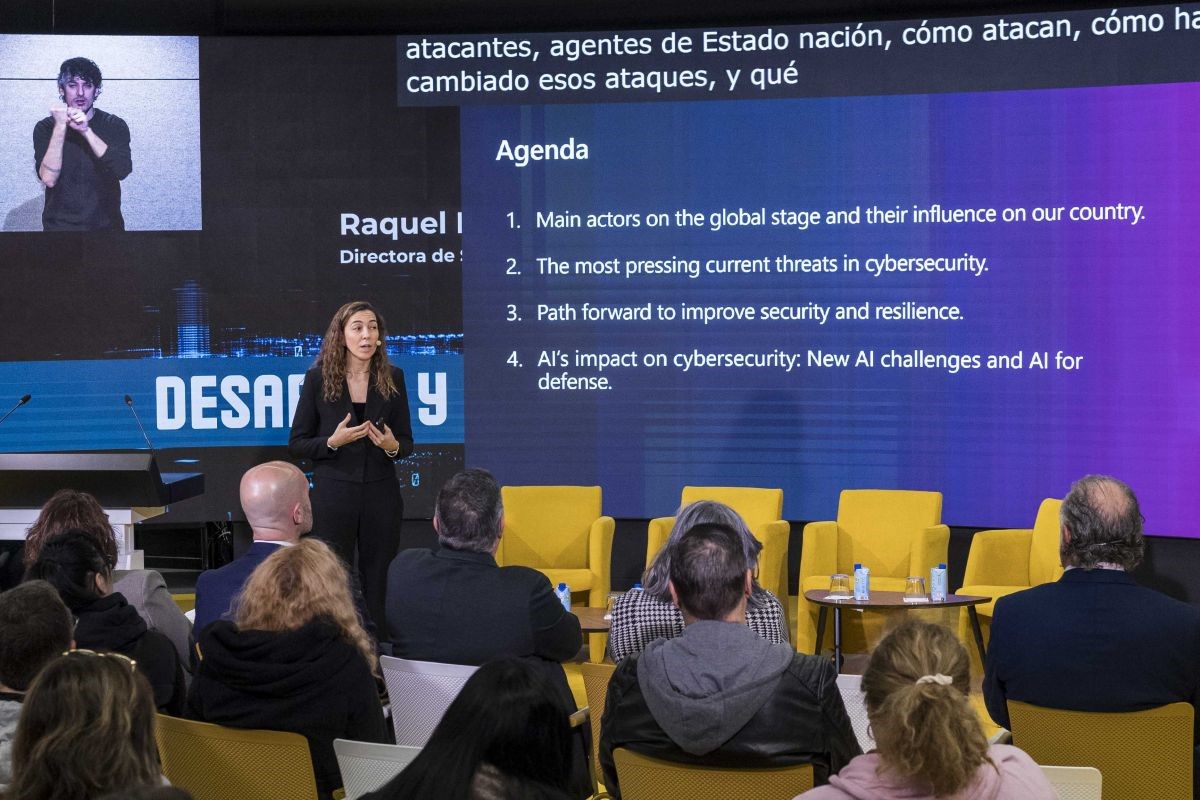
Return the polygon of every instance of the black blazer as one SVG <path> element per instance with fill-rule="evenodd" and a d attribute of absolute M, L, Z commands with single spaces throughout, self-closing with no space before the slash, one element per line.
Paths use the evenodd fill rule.
<path fill-rule="evenodd" d="M 578 654 L 583 642 L 579 619 L 565 611 L 545 574 L 523 566 L 498 566 L 491 554 L 439 548 L 435 551 L 413 548 L 401 551 L 389 566 L 386 599 L 386 620 L 395 655 L 401 658 L 477 666 L 490 660 L 510 656 L 524 658 L 548 678 L 558 704 L 567 715 L 577 709 L 561 663 Z M 582 799 L 592 794 L 588 770 L 590 728 L 583 726 L 574 737 L 569 796 Z"/>
<path fill-rule="evenodd" d="M 394 477 L 394 460 L 366 437 L 341 447 L 336 452 L 328 450 L 327 441 L 338 425 L 352 409 L 348 386 L 343 388 L 342 397 L 335 403 L 327 403 L 323 397 L 323 381 L 319 367 L 307 371 L 293 420 L 288 452 L 294 457 L 311 459 L 316 476 L 339 480 L 364 483 Z M 400 447 L 396 460 L 413 453 L 413 439 L 403 370 L 392 365 L 392 376 L 398 392 L 390 398 L 384 398 L 376 389 L 373 375 L 368 386 L 365 418 L 376 422 L 382 419 L 391 429 Z"/>
<path fill-rule="evenodd" d="M 386 607 L 387 628 L 396 655 L 404 658 L 475 666 L 505 656 L 534 657 L 551 662 L 567 661 L 578 653 L 583 643 L 578 619 L 565 611 L 544 574 L 523 566 L 498 567 L 491 554 L 440 548 L 434 551 L 416 548 L 401 551 L 389 566 Z M 553 673 L 566 686 L 561 668 L 554 663 Z"/>
<path fill-rule="evenodd" d="M 1086 711 L 1136 711 L 1178 701 L 1196 704 L 1200 672 L 1200 610 L 1138 584 L 1124 571 L 1105 569 L 1071 569 L 1057 581 L 1002 597 L 995 604 L 983 687 L 988 714 L 1000 725 L 1010 727 L 1006 701 L 1012 699 L 1045 707 Z"/>

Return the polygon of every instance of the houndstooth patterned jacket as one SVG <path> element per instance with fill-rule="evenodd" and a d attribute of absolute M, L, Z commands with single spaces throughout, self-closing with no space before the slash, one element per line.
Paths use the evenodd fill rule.
<path fill-rule="evenodd" d="M 617 599 L 613 607 L 608 647 L 612 661 L 617 662 L 629 655 L 641 652 L 650 642 L 660 638 L 673 638 L 682 634 L 684 626 L 682 614 L 671 602 L 656 599 L 645 591 L 635 589 L 627 592 Z M 756 588 L 746 611 L 747 624 L 758 636 L 775 643 L 789 641 L 783 609 L 778 599 L 766 589 Z"/>

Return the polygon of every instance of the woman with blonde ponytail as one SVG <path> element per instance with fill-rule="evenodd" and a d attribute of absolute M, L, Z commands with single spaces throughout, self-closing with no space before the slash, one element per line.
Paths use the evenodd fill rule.
<path fill-rule="evenodd" d="M 872 654 L 861 684 L 877 749 L 852 760 L 826 785 L 800 795 L 805 800 L 958 800 L 1056 800 L 1057 794 L 1032 759 L 1018 748 L 1006 745 L 989 745 L 969 700 L 969 657 L 964 647 L 946 627 L 911 620 L 887 635 Z"/>

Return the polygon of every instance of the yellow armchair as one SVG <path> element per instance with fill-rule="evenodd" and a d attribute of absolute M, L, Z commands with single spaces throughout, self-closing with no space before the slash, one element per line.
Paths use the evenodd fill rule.
<path fill-rule="evenodd" d="M 805 591 L 828 588 L 830 575 L 840 572 L 852 573 L 854 563 L 861 563 L 871 570 L 871 590 L 903 591 L 905 577 L 913 575 L 928 577 L 930 568 L 947 561 L 949 527 L 941 523 L 942 494 L 938 492 L 892 490 L 843 490 L 840 495 L 837 521 L 810 522 L 804 529 L 801 556 L 796 645 L 801 652 L 814 652 L 817 608 L 802 597 Z M 843 615 L 843 649 L 861 649 L 863 639 L 858 615 Z"/>
<path fill-rule="evenodd" d="M 1144 710 L 1120 712 L 1092 712 L 1045 708 L 1009 699 L 1008 706 L 1014 744 L 1040 764 L 1095 767 L 1102 773 L 1103 798 L 1153 798 L 1157 800 L 1189 800 L 1193 799 L 1194 721 L 1195 711 L 1191 703 L 1179 702 Z"/>
<path fill-rule="evenodd" d="M 574 593 L 586 592 L 588 607 L 605 607 L 610 590 L 612 545 L 615 528 L 614 518 L 602 515 L 602 489 L 598 486 L 506 486 L 501 489 L 505 523 L 496 558 L 499 565 L 523 565 L 539 570 L 555 585 L 564 581 Z M 605 634 L 592 634 L 590 638 L 590 656 L 593 661 L 602 661 L 606 639 Z"/>
<path fill-rule="evenodd" d="M 682 493 L 680 507 L 703 500 L 720 502 L 734 509 L 743 519 L 751 532 L 763 546 L 759 556 L 758 573 L 759 585 L 773 593 L 787 609 L 787 557 L 791 525 L 782 518 L 783 490 L 776 488 L 726 487 L 704 487 L 684 486 Z M 675 521 L 675 517 L 661 517 L 650 520 L 647 539 L 646 566 L 666 544 Z"/>
<path fill-rule="evenodd" d="M 990 626 L 996 599 L 1033 586 L 1058 580 L 1063 571 L 1059 555 L 1060 529 L 1059 515 L 1061 500 L 1047 497 L 1041 502 L 1033 529 L 1011 529 L 980 531 L 972 538 L 962 586 L 955 593 L 989 596 L 993 601 L 975 606 L 986 643 L 990 635 Z M 959 621 L 959 636 L 965 643 L 973 640 L 967 613 L 962 610 Z M 973 648 L 968 648 L 972 655 L 973 664 L 978 670 L 978 655 Z"/>

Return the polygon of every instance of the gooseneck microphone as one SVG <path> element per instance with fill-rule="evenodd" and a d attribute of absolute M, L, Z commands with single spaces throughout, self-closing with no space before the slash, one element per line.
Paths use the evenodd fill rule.
<path fill-rule="evenodd" d="M 0 423 L 2 423 L 19 408 L 31 400 L 31 394 L 27 393 L 7 412 L 0 418 Z"/>
<path fill-rule="evenodd" d="M 128 394 L 124 394 L 124 402 L 129 408 L 134 417 L 136 423 L 143 436 L 149 450 L 153 452 L 155 449 L 149 438 L 147 433 L 134 406 L 132 397 Z"/>

